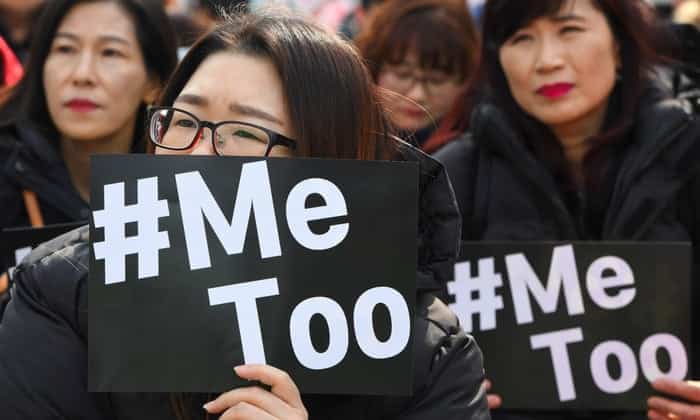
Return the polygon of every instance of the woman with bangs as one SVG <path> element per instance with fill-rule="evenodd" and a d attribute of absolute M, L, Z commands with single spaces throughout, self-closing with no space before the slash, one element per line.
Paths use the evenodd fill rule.
<path fill-rule="evenodd" d="M 445 141 L 431 136 L 442 119 L 453 106 L 458 96 L 463 92 L 467 80 L 475 66 L 478 53 L 478 35 L 464 0 L 390 0 L 376 7 L 355 41 L 365 59 L 373 77 L 379 86 L 395 93 L 387 98 L 391 122 L 407 139 L 411 139 L 426 152 L 433 152 L 443 145 Z"/>
<path fill-rule="evenodd" d="M 696 277 L 700 266 L 700 126 L 686 101 L 673 97 L 654 70 L 665 61 L 655 52 L 660 51 L 659 22 L 644 0 L 490 0 L 484 10 L 482 64 L 468 93 L 476 105 L 465 103 L 451 128 L 470 131 L 435 154 L 448 168 L 463 217 L 463 240 L 557 241 L 687 241 L 694 243 L 693 268 Z M 697 383 L 658 379 L 651 385 L 667 397 L 652 396 L 648 402 L 650 419 L 700 419 L 700 390 Z M 509 413 L 494 411 L 494 418 L 526 419 L 601 418 L 642 418 L 643 413 Z M 691 377 L 700 378 L 700 361 L 697 349 L 691 356 Z M 700 299 L 697 279 L 693 279 L 693 303 Z M 695 326 L 700 319 L 697 306 L 691 309 Z M 500 405 L 498 395 L 490 395 L 490 406 Z M 694 334 L 692 348 L 699 349 L 700 335 Z"/>

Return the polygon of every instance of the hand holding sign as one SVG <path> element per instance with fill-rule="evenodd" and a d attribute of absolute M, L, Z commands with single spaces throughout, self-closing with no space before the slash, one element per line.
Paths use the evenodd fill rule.
<path fill-rule="evenodd" d="M 493 393 L 487 393 L 487 400 L 489 409 L 494 409 L 499 408 L 502 404 L 502 399 L 500 395 Z M 487 392 L 491 390 L 492 384 L 490 380 L 486 379 L 484 383 L 484 386 Z"/>
<path fill-rule="evenodd" d="M 243 379 L 252 380 L 257 380 L 271 387 L 269 391 L 257 386 L 235 389 L 222 394 L 216 399 L 204 405 L 206 411 L 213 414 L 223 413 L 219 419 L 280 419 L 303 420 L 308 419 L 308 414 L 302 402 L 298 388 L 289 375 L 283 371 L 268 365 L 243 365 L 235 368 L 236 374 Z"/>
<path fill-rule="evenodd" d="M 648 405 L 649 409 L 648 416 L 651 420 L 664 419 L 695 420 L 700 419 L 700 382 L 696 381 L 690 381 L 686 382 L 668 379 L 660 379 L 651 383 L 654 389 L 671 397 L 685 400 L 684 402 L 680 402 L 669 399 L 656 396 L 652 397 L 648 400 Z"/>

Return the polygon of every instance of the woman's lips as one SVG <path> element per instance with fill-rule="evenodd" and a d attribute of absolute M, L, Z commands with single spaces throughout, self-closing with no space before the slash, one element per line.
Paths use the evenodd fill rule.
<path fill-rule="evenodd" d="M 571 83 L 557 83 L 556 84 L 544 85 L 537 90 L 538 95 L 544 96 L 550 99 L 555 99 L 563 96 L 567 94 L 575 85 Z"/>
<path fill-rule="evenodd" d="M 74 99 L 65 103 L 65 106 L 72 110 L 74 112 L 81 113 L 85 113 L 90 112 L 98 108 L 97 104 L 89 100 L 83 99 Z"/>
<path fill-rule="evenodd" d="M 416 108 L 402 108 L 401 112 L 411 118 L 415 119 L 424 118 L 426 115 L 426 111 L 422 109 Z"/>

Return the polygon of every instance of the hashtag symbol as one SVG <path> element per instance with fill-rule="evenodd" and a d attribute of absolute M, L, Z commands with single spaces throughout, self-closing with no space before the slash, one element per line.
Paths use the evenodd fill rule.
<path fill-rule="evenodd" d="M 465 331 L 471 333 L 473 329 L 472 320 L 473 315 L 478 314 L 480 322 L 480 331 L 486 331 L 495 329 L 497 324 L 496 319 L 497 311 L 503 309 L 503 302 L 502 297 L 496 294 L 496 289 L 503 285 L 501 274 L 495 273 L 493 257 L 478 260 L 478 269 L 476 277 L 471 277 L 471 262 L 463 262 L 455 265 L 455 279 L 447 284 L 448 292 L 455 296 L 455 303 L 448 305 L 457 315 Z"/>
<path fill-rule="evenodd" d="M 137 203 L 133 205 L 125 205 L 125 182 L 104 185 L 104 209 L 93 212 L 95 228 L 104 228 L 104 242 L 94 243 L 94 250 L 95 260 L 105 260 L 105 284 L 125 282 L 126 256 L 136 254 L 138 259 L 138 279 L 158 276 L 159 272 L 158 252 L 162 249 L 170 248 L 168 233 L 158 231 L 158 219 L 169 215 L 167 200 L 158 200 L 158 190 L 157 177 L 138 179 L 137 186 Z M 136 222 L 138 231 L 136 236 L 126 237 L 125 232 L 126 224 Z"/>

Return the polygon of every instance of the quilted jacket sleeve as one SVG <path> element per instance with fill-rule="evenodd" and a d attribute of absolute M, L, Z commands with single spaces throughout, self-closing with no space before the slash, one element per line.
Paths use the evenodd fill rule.
<path fill-rule="evenodd" d="M 85 227 L 62 236 L 35 249 L 15 271 L 15 283 L 10 301 L 0 324 L 0 408 L 3 418 L 48 418 L 101 419 L 96 401 L 87 391 L 87 354 L 86 350 L 87 330 L 87 228 Z"/>
<path fill-rule="evenodd" d="M 461 329 L 455 316 L 440 300 L 426 293 L 419 298 L 416 329 L 415 334 L 423 336 L 423 340 L 417 340 L 416 357 L 414 369 L 415 382 L 419 385 L 410 403 L 396 419 L 401 420 L 412 420 L 434 418 L 449 420 L 489 420 L 490 416 L 483 384 L 485 378 L 481 351 L 473 338 Z"/>

